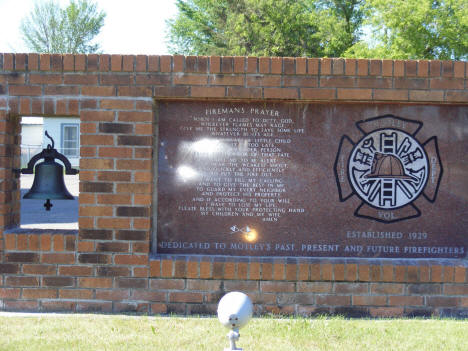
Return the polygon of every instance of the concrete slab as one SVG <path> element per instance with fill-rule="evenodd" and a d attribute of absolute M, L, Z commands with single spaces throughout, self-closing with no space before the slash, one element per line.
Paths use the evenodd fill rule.
<path fill-rule="evenodd" d="M 32 229 L 78 229 L 78 213 L 79 205 L 78 201 L 79 189 L 79 175 L 65 175 L 64 178 L 67 189 L 75 198 L 74 200 L 51 200 L 53 206 L 50 211 L 46 211 L 43 205 L 46 200 L 27 200 L 23 199 L 23 195 L 31 188 L 33 181 L 35 175 L 21 175 L 20 181 L 21 187 L 21 216 L 20 227 Z"/>

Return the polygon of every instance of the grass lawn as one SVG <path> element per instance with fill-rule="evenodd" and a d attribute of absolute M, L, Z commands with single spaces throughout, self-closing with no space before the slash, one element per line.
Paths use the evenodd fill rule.
<path fill-rule="evenodd" d="M 144 316 L 100 315 L 89 314 L 85 315 L 7 316 L 0 314 L 0 350 L 10 351 L 63 350 L 109 351 L 146 350 L 168 351 L 173 350 L 211 350 L 221 351 L 229 345 L 226 335 L 228 330 L 221 326 L 216 318 L 148 317 Z M 434 319 L 394 319 L 376 320 L 333 318 L 293 318 L 289 319 L 253 318 L 241 332 L 241 337 L 237 345 L 247 351 L 259 351 L 338 350 L 342 351 L 355 350 L 411 350 L 438 351 L 457 350 L 464 351 L 468 350 L 468 320 Z"/>

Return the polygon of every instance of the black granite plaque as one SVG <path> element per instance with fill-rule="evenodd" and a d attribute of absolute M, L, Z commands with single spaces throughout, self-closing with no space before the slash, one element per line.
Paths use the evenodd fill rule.
<path fill-rule="evenodd" d="M 466 256 L 468 232 L 468 129 L 468 106 L 271 103 L 165 101 L 159 103 L 158 177 L 157 184 L 158 199 L 156 253 L 243 256 L 433 258 L 460 258 Z"/>

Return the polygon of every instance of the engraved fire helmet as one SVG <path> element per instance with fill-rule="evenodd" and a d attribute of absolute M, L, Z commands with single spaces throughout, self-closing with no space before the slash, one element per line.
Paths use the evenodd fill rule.
<path fill-rule="evenodd" d="M 399 158 L 394 155 L 390 154 L 385 154 L 377 152 L 374 155 L 371 169 L 371 173 L 365 176 L 367 178 L 391 178 L 408 180 L 412 180 L 413 178 L 405 173 L 405 170 Z"/>

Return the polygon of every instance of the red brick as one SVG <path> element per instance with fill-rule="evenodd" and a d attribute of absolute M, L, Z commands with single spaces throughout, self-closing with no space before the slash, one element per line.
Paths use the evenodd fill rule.
<path fill-rule="evenodd" d="M 130 223 L 130 219 L 126 218 L 98 218 L 97 221 L 98 228 L 107 229 L 128 229 L 131 227 Z"/>
<path fill-rule="evenodd" d="M 155 55 L 150 55 L 152 56 L 148 56 L 148 71 L 151 72 L 158 72 L 159 70 L 159 61 L 160 57 Z"/>
<path fill-rule="evenodd" d="M 205 98 L 209 98 L 224 97 L 225 95 L 225 88 L 223 87 L 201 87 L 195 86 L 191 88 L 191 96 L 194 97 Z"/>
<path fill-rule="evenodd" d="M 9 310 L 14 310 L 23 312 L 26 311 L 37 311 L 39 307 L 39 302 L 37 301 L 10 301 L 6 300 L 5 302 L 4 300 L 4 309 Z"/>
<path fill-rule="evenodd" d="M 212 277 L 211 264 L 210 262 L 203 261 L 201 262 L 200 263 L 200 278 L 210 278 Z"/>
<path fill-rule="evenodd" d="M 225 56 L 221 58 L 221 73 L 233 73 L 233 68 L 234 70 L 233 64 L 234 64 L 232 56 Z"/>
<path fill-rule="evenodd" d="M 403 77 L 405 74 L 405 61 L 399 60 L 395 60 L 394 63 L 394 68 L 393 75 L 396 77 Z"/>
<path fill-rule="evenodd" d="M 297 285 L 297 292 L 312 293 L 331 293 L 332 291 L 333 286 L 331 282 L 298 282 Z"/>
<path fill-rule="evenodd" d="M 389 101 L 408 101 L 409 99 L 409 91 L 400 89 L 398 90 L 391 90 L 378 89 L 374 90 L 374 100 L 376 101 L 380 100 Z"/>
<path fill-rule="evenodd" d="M 356 281 L 357 279 L 357 264 L 346 264 L 346 268 L 345 279 L 347 281 Z"/>
<path fill-rule="evenodd" d="M 318 85 L 318 79 L 315 77 L 290 76 L 285 76 L 283 79 L 283 83 L 285 87 L 317 87 Z"/>
<path fill-rule="evenodd" d="M 468 285 L 464 284 L 444 284 L 444 288 L 443 286 L 444 291 L 444 295 L 468 295 Z"/>
<path fill-rule="evenodd" d="M 180 55 L 174 55 L 173 58 L 173 72 L 184 72 L 184 56 Z"/>
<path fill-rule="evenodd" d="M 25 289 L 27 288 L 23 289 L 22 297 L 25 299 L 42 299 L 57 298 L 58 294 L 58 290 L 56 289 Z"/>
<path fill-rule="evenodd" d="M 457 78 L 464 78 L 465 76 L 465 62 L 459 61 L 454 61 L 454 77 Z"/>
<path fill-rule="evenodd" d="M 299 95 L 298 94 L 298 89 L 294 88 L 264 88 L 264 98 L 269 99 L 269 98 L 274 99 L 298 99 Z"/>
<path fill-rule="evenodd" d="M 221 57 L 217 56 L 210 56 L 209 59 L 209 72 L 212 73 L 221 73 Z"/>
<path fill-rule="evenodd" d="M 320 60 L 320 72 L 321 76 L 327 75 L 331 75 L 332 71 L 332 59 L 328 58 L 323 58 L 321 59 Z"/>
<path fill-rule="evenodd" d="M 259 262 L 251 262 L 249 265 L 249 279 L 255 280 L 259 280 L 261 277 L 260 271 L 261 265 Z"/>
<path fill-rule="evenodd" d="M 432 77 L 440 77 L 441 75 L 442 65 L 441 61 L 430 61 L 429 64 L 429 76 Z"/>
<path fill-rule="evenodd" d="M 258 71 L 258 58 L 256 57 L 247 57 L 247 68 L 246 72 L 249 73 L 257 73 Z"/>
<path fill-rule="evenodd" d="M 341 281 L 345 280 L 345 265 L 343 264 L 335 264 L 334 267 L 334 280 L 337 281 Z"/>
<path fill-rule="evenodd" d="M 422 61 L 418 61 L 418 71 L 417 73 L 418 77 L 428 77 L 429 73 L 429 61 L 423 60 L 425 61 L 420 60 Z"/>
<path fill-rule="evenodd" d="M 29 71 L 37 71 L 39 68 L 39 54 L 36 54 L 32 53 L 28 55 L 28 67 Z"/>
<path fill-rule="evenodd" d="M 468 91 L 447 91 L 446 94 L 446 101 L 449 102 L 468 102 Z"/>
<path fill-rule="evenodd" d="M 274 263 L 273 266 L 273 279 L 276 280 L 284 280 L 285 278 L 285 264 L 283 263 Z"/>
<path fill-rule="evenodd" d="M 321 276 L 320 264 L 310 264 L 309 269 L 310 267 L 310 280 L 315 281 L 321 280 L 322 279 Z"/>
<path fill-rule="evenodd" d="M 457 266 L 456 268 L 455 266 L 454 277 L 454 282 L 459 283 L 464 283 L 466 278 L 466 268 Z"/>
<path fill-rule="evenodd" d="M 18 235 L 16 238 L 16 248 L 17 250 L 26 251 L 28 248 L 28 236 L 26 235 Z"/>
<path fill-rule="evenodd" d="M 386 303 L 387 297 L 385 296 L 362 296 L 356 295 L 358 296 L 353 296 L 352 301 L 354 306 L 384 306 L 388 303 Z"/>
<path fill-rule="evenodd" d="M 237 268 L 237 276 L 236 274 L 237 279 L 247 279 L 248 277 L 248 263 L 244 262 L 240 262 L 236 264 Z"/>
<path fill-rule="evenodd" d="M 15 250 L 16 248 L 16 234 L 6 234 L 4 235 L 5 245 L 5 249 L 8 250 Z"/>
<path fill-rule="evenodd" d="M 190 292 L 173 292 L 169 293 L 169 302 L 176 302 L 181 303 L 179 302 L 186 303 L 199 303 L 203 302 L 203 295 L 202 293 Z"/>
<path fill-rule="evenodd" d="M 191 75 L 186 74 L 182 75 L 178 75 L 174 76 L 174 84 L 177 85 L 207 85 L 208 79 L 209 78 L 205 75 Z"/>
<path fill-rule="evenodd" d="M 297 279 L 297 275 L 298 265 L 294 264 L 286 264 L 286 280 L 291 281 L 296 281 Z"/>
<path fill-rule="evenodd" d="M 40 240 L 39 235 L 37 235 L 31 234 L 33 235 L 28 235 L 29 247 L 30 250 L 33 251 L 39 251 L 40 247 Z"/>
<path fill-rule="evenodd" d="M 442 64 L 442 76 L 445 77 L 453 77 L 454 74 L 453 69 L 453 61 L 443 61 Z"/>
<path fill-rule="evenodd" d="M 283 58 L 279 57 L 273 57 L 269 60 L 271 60 L 271 68 L 270 66 L 271 72 L 269 73 L 274 74 L 281 74 L 282 72 L 282 64 Z"/>
<path fill-rule="evenodd" d="M 351 305 L 351 296 L 333 295 L 320 295 L 316 297 L 316 303 L 317 305 L 336 306 L 347 306 Z"/>
<path fill-rule="evenodd" d="M 260 290 L 263 292 L 270 292 L 274 293 L 283 292 L 293 292 L 295 291 L 295 287 L 294 283 L 290 282 L 260 282 Z"/>
<path fill-rule="evenodd" d="M 398 282 L 403 282 L 407 281 L 406 272 L 407 267 L 405 266 L 395 266 L 395 281 Z"/>
<path fill-rule="evenodd" d="M 306 74 L 307 72 L 307 58 L 303 57 L 299 57 L 295 58 L 296 73 L 297 75 Z"/>
<path fill-rule="evenodd" d="M 82 54 L 78 54 L 76 55 L 75 56 L 75 71 L 85 71 L 86 69 L 86 55 Z"/>
<path fill-rule="evenodd" d="M 384 295 L 392 294 L 394 295 L 399 294 L 403 294 L 404 292 L 405 286 L 404 284 L 386 283 L 371 283 L 370 286 L 370 290 L 372 294 L 386 294 Z"/>
<path fill-rule="evenodd" d="M 84 278 L 78 278 L 78 287 L 85 288 L 111 288 L 112 286 L 112 278 L 102 277 L 88 277 Z"/>
<path fill-rule="evenodd" d="M 53 238 L 53 251 L 64 251 L 64 236 L 59 234 L 57 235 L 55 235 L 51 238 Z"/>
<path fill-rule="evenodd" d="M 234 262 L 225 262 L 224 267 L 224 274 L 223 278 L 226 279 L 235 279 L 236 275 L 236 266 Z"/>
<path fill-rule="evenodd" d="M 104 99 L 100 101 L 100 108 L 103 109 L 109 109 L 126 110 L 133 109 L 134 107 L 135 102 L 130 100 L 125 100 L 111 99 L 113 100 L 108 99 Z"/>
<path fill-rule="evenodd" d="M 244 77 L 242 76 L 236 75 L 216 74 L 218 75 L 211 75 L 209 81 L 210 81 L 210 85 L 218 85 L 243 86 L 244 84 Z M 205 76 L 205 81 L 201 84 L 206 84 L 206 78 Z"/>
<path fill-rule="evenodd" d="M 281 84 L 281 77 L 279 76 L 268 76 L 257 75 L 253 76 L 248 76 L 247 79 L 247 86 L 257 86 L 261 87 L 274 86 L 280 86 Z"/>
<path fill-rule="evenodd" d="M 370 277 L 371 281 L 380 281 L 381 279 L 381 266 L 379 265 L 371 265 L 370 268 Z"/>
<path fill-rule="evenodd" d="M 39 65 L 40 70 L 45 71 L 50 70 L 50 54 L 41 54 L 39 58 L 40 62 L 40 67 Z"/>
<path fill-rule="evenodd" d="M 118 72 L 122 71 L 122 55 L 111 55 L 111 71 L 116 72 Z"/>
<path fill-rule="evenodd" d="M 83 86 L 81 89 L 81 94 L 87 96 L 115 96 L 115 91 L 116 93 L 115 87 L 107 86 Z"/>
<path fill-rule="evenodd" d="M 368 75 L 369 71 L 369 60 L 365 59 L 358 59 L 357 62 L 357 75 L 360 76 L 364 76 Z"/>
<path fill-rule="evenodd" d="M 391 60 L 382 60 L 382 76 L 389 76 L 389 77 L 393 76 L 393 61 Z"/>
<path fill-rule="evenodd" d="M 75 254 L 73 253 L 43 253 L 42 256 L 42 261 L 43 263 L 64 264 L 71 264 L 75 263 Z"/>
<path fill-rule="evenodd" d="M 172 56 L 166 55 L 162 55 L 164 56 L 160 56 L 160 71 L 163 72 L 171 72 L 172 70 Z"/>
<path fill-rule="evenodd" d="M 344 65 L 345 61 L 344 59 L 333 59 L 333 75 L 343 75 L 345 71 Z"/>
<path fill-rule="evenodd" d="M 20 296 L 21 289 L 17 288 L 0 288 L 0 298 L 3 299 L 18 299 Z"/>
<path fill-rule="evenodd" d="M 354 89 L 341 88 L 337 89 L 337 98 L 343 100 L 372 100 L 372 90 L 370 89 Z"/>
<path fill-rule="evenodd" d="M 444 266 L 443 269 L 443 281 L 446 282 L 453 282 L 454 280 L 454 271 L 455 271 L 453 266 Z"/>
<path fill-rule="evenodd" d="M 161 262 L 158 260 L 151 260 L 150 263 L 150 277 L 160 277 L 161 275 Z"/>
<path fill-rule="evenodd" d="M 131 55 L 124 55 L 123 58 L 122 71 L 127 72 L 133 72 L 134 70 L 135 60 L 135 56 Z"/>
<path fill-rule="evenodd" d="M 443 91 L 417 90 L 410 90 L 410 101 L 427 101 L 434 102 L 443 101 L 444 99 L 444 95 Z"/>
<path fill-rule="evenodd" d="M 199 276 L 199 263 L 196 261 L 188 261 L 187 264 L 186 270 L 186 274 L 187 278 L 198 278 Z"/>
<path fill-rule="evenodd" d="M 416 76 L 417 74 L 417 61 L 407 61 L 405 62 L 406 68 L 406 75 L 407 77 L 412 76 Z"/>
<path fill-rule="evenodd" d="M 76 277 L 83 276 L 89 276 L 93 275 L 93 268 L 89 266 L 59 266 L 59 275 L 66 276 L 72 276 Z"/>
<path fill-rule="evenodd" d="M 464 79 L 458 78 L 434 78 L 430 79 L 430 89 L 440 90 L 443 89 L 448 89 L 463 90 L 464 88 Z"/>
<path fill-rule="evenodd" d="M 99 71 L 102 72 L 108 72 L 110 69 L 110 55 L 105 54 L 103 55 L 99 55 Z"/>
<path fill-rule="evenodd" d="M 12 96 L 40 96 L 42 93 L 42 88 L 39 86 L 19 85 L 13 85 L 9 87 L 9 94 Z"/>
<path fill-rule="evenodd" d="M 344 74 L 353 76 L 356 75 L 357 60 L 355 59 L 346 59 L 345 62 L 345 69 Z"/>
<path fill-rule="evenodd" d="M 273 264 L 271 263 L 262 263 L 261 266 L 261 271 L 262 277 L 260 277 L 264 280 L 271 280 L 273 277 Z"/>
<path fill-rule="evenodd" d="M 459 305 L 459 299 L 455 297 L 449 297 L 430 296 L 426 297 L 426 306 L 441 308 L 442 307 L 458 307 Z"/>
<path fill-rule="evenodd" d="M 88 289 L 60 289 L 59 292 L 59 298 L 62 299 L 74 299 L 78 300 L 83 299 L 93 299 L 93 291 Z"/>
<path fill-rule="evenodd" d="M 109 122 L 114 121 L 115 116 L 115 112 L 113 111 L 82 111 L 81 114 L 81 121 L 88 121 L 105 122 L 103 121 Z"/>
<path fill-rule="evenodd" d="M 258 72 L 263 74 L 267 74 L 270 73 L 270 62 L 272 60 L 268 57 L 260 57 L 259 60 L 259 68 Z"/>
<path fill-rule="evenodd" d="M 39 278 L 30 276 L 6 276 L 5 281 L 5 285 L 8 286 L 25 286 L 23 287 L 32 286 L 39 286 Z"/>
<path fill-rule="evenodd" d="M 370 266 L 366 265 L 359 265 L 358 268 L 358 280 L 361 281 L 369 281 L 370 279 Z"/>
<path fill-rule="evenodd" d="M 74 55 L 72 54 L 65 54 L 63 57 L 63 70 L 66 71 L 73 71 L 74 69 Z"/>

